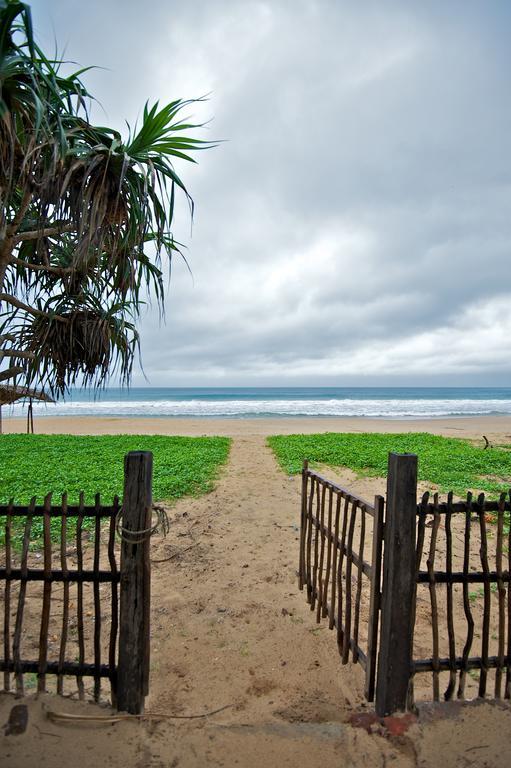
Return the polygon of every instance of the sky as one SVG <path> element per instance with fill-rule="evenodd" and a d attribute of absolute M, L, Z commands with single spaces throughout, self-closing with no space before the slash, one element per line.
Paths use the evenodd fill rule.
<path fill-rule="evenodd" d="M 175 218 L 174 237 L 186 245 L 193 280 L 182 262 L 174 261 L 163 325 L 155 308 L 147 307 L 140 322 L 143 371 L 137 365 L 132 384 L 156 386 L 403 385 L 510 386 L 511 288 L 511 102 L 509 95 L 511 4 L 505 0 L 402 0 L 256 0 L 191 0 L 187 2 L 114 0 L 35 0 L 31 3 L 37 37 L 44 50 L 57 50 L 81 65 L 98 65 L 84 79 L 99 103 L 93 118 L 125 131 L 125 119 L 133 125 L 145 103 L 210 95 L 207 102 L 194 105 L 189 112 L 198 122 L 209 121 L 197 137 L 224 140 L 218 147 L 200 154 L 198 165 L 176 165 L 197 205 L 192 228 L 184 203 Z"/>

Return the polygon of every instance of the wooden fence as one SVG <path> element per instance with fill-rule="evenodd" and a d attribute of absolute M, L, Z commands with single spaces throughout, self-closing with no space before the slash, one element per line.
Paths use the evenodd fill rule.
<path fill-rule="evenodd" d="M 376 495 L 373 506 L 309 469 L 305 461 L 302 477 L 302 497 L 299 578 L 300 589 L 306 586 L 308 601 L 318 623 L 323 618 L 328 618 L 330 629 L 336 629 L 338 648 L 344 665 L 350 660 L 360 663 L 366 674 L 366 696 L 371 702 L 374 697 L 379 611 L 384 499 Z M 366 579 L 369 583 L 370 595 L 369 621 L 364 644 L 360 638 L 363 584 Z"/>
<path fill-rule="evenodd" d="M 24 694 L 24 679 L 27 674 L 37 675 L 37 691 L 46 691 L 48 676 L 56 676 L 56 690 L 61 694 L 68 690 L 70 679 L 75 678 L 79 698 L 85 698 L 84 678 L 93 678 L 93 699 L 100 700 L 102 679 L 109 679 L 112 703 L 120 710 L 137 714 L 143 712 L 144 698 L 148 694 L 150 578 L 149 537 L 151 529 L 151 511 L 152 453 L 131 451 L 125 458 L 123 504 L 115 497 L 111 506 L 103 506 L 97 494 L 94 506 L 85 506 L 82 493 L 78 506 L 68 505 L 66 493 L 58 505 L 53 504 L 51 494 L 47 495 L 42 506 L 38 506 L 34 497 L 28 506 L 16 506 L 13 502 L 0 508 L 0 519 L 4 520 L 4 563 L 0 570 L 0 581 L 4 581 L 3 656 L 0 661 L 5 690 L 10 691 L 12 676 L 17 694 Z M 42 528 L 42 567 L 37 567 L 40 554 L 32 551 L 33 530 Z M 38 649 L 37 658 L 27 659 L 22 650 L 31 637 Z M 28 587 L 36 588 L 27 596 Z M 109 587 L 106 601 L 104 587 Z"/>
<path fill-rule="evenodd" d="M 444 699 L 488 696 L 490 672 L 493 676 L 491 696 L 511 698 L 511 535 L 510 530 L 511 495 L 502 494 L 499 501 L 487 501 L 482 494 L 475 500 L 470 493 L 464 501 L 454 501 L 452 492 L 443 503 L 436 494 L 431 502 L 428 493 L 417 503 L 417 456 L 409 454 L 389 454 L 386 503 L 378 496 L 372 506 L 303 466 L 299 578 L 299 587 L 307 587 L 307 598 L 319 621 L 328 616 L 330 628 L 337 627 L 337 638 L 343 664 L 350 660 L 361 663 L 366 673 L 365 691 L 368 701 L 375 699 L 376 712 L 381 715 L 413 707 L 417 675 L 431 674 L 433 692 L 427 697 L 439 701 L 442 681 L 445 677 Z M 366 639 L 365 653 L 360 646 L 361 632 Z M 482 594 L 470 589 L 475 584 Z"/>

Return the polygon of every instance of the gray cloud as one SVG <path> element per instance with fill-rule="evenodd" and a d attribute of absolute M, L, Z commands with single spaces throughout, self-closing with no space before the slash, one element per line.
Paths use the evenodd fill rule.
<path fill-rule="evenodd" d="M 184 205 L 176 223 L 176 235 L 186 242 L 194 276 L 193 284 L 183 265 L 175 262 L 165 325 L 160 327 L 155 312 L 147 312 L 141 324 L 144 367 L 151 384 L 359 383 L 441 381 L 471 384 L 508 382 L 509 288 L 511 159 L 510 150 L 511 107 L 507 82 L 511 56 L 507 36 L 511 13 L 507 2 L 369 2 L 314 0 L 242 2 L 198 1 L 186 3 L 115 1 L 36 0 L 32 5 L 41 43 L 52 46 L 54 36 L 70 58 L 109 68 L 91 73 L 88 82 L 114 124 L 122 128 L 124 118 L 133 122 L 145 100 L 197 96 L 212 91 L 210 102 L 195 109 L 197 119 L 215 118 L 204 133 L 228 142 L 201 156 L 199 166 L 182 168 L 198 207 L 191 239 Z"/>

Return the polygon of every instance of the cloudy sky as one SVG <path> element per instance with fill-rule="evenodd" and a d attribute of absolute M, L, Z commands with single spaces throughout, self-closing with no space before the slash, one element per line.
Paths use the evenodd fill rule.
<path fill-rule="evenodd" d="M 167 303 L 167 325 L 161 326 L 156 312 L 147 311 L 141 323 L 143 363 L 150 386 L 446 384 L 509 385 L 511 368 L 511 102 L 509 95 L 511 4 L 505 0 L 364 1 L 356 0 L 192 0 L 188 2 L 113 0 L 31 0 L 35 27 L 44 49 L 57 48 L 79 64 L 103 66 L 85 79 L 102 106 L 95 119 L 123 129 L 125 119 L 133 124 L 145 101 L 211 96 L 192 112 L 198 121 L 212 119 L 201 137 L 226 140 L 219 148 L 201 154 L 199 166 L 178 167 L 197 205 L 193 231 L 183 209 L 176 221 L 175 236 L 187 245 L 193 281 L 182 263 L 175 263 Z M 133 384 L 147 384 L 138 370 Z"/>

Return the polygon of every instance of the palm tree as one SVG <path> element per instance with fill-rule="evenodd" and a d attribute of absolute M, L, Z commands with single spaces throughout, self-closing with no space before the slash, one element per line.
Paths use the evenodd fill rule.
<path fill-rule="evenodd" d="M 91 124 L 87 108 L 90 97 L 82 81 L 83 70 L 66 77 L 60 74 L 62 62 L 48 59 L 34 40 L 29 6 L 17 0 L 0 0 L 0 362 L 7 359 L 9 367 L 0 373 L 0 380 L 25 386 L 44 386 L 53 396 L 61 396 L 76 380 L 87 386 L 101 386 L 114 370 L 128 382 L 139 340 L 135 325 L 146 290 L 163 309 L 164 291 L 161 268 L 162 254 L 171 258 L 181 251 L 171 232 L 176 192 L 185 194 L 193 217 L 193 203 L 173 164 L 175 158 L 195 162 L 190 153 L 215 145 L 188 135 L 200 126 L 181 118 L 182 111 L 194 101 L 176 100 L 162 107 L 145 105 L 140 126 L 130 130 L 126 140 L 114 129 Z"/>

